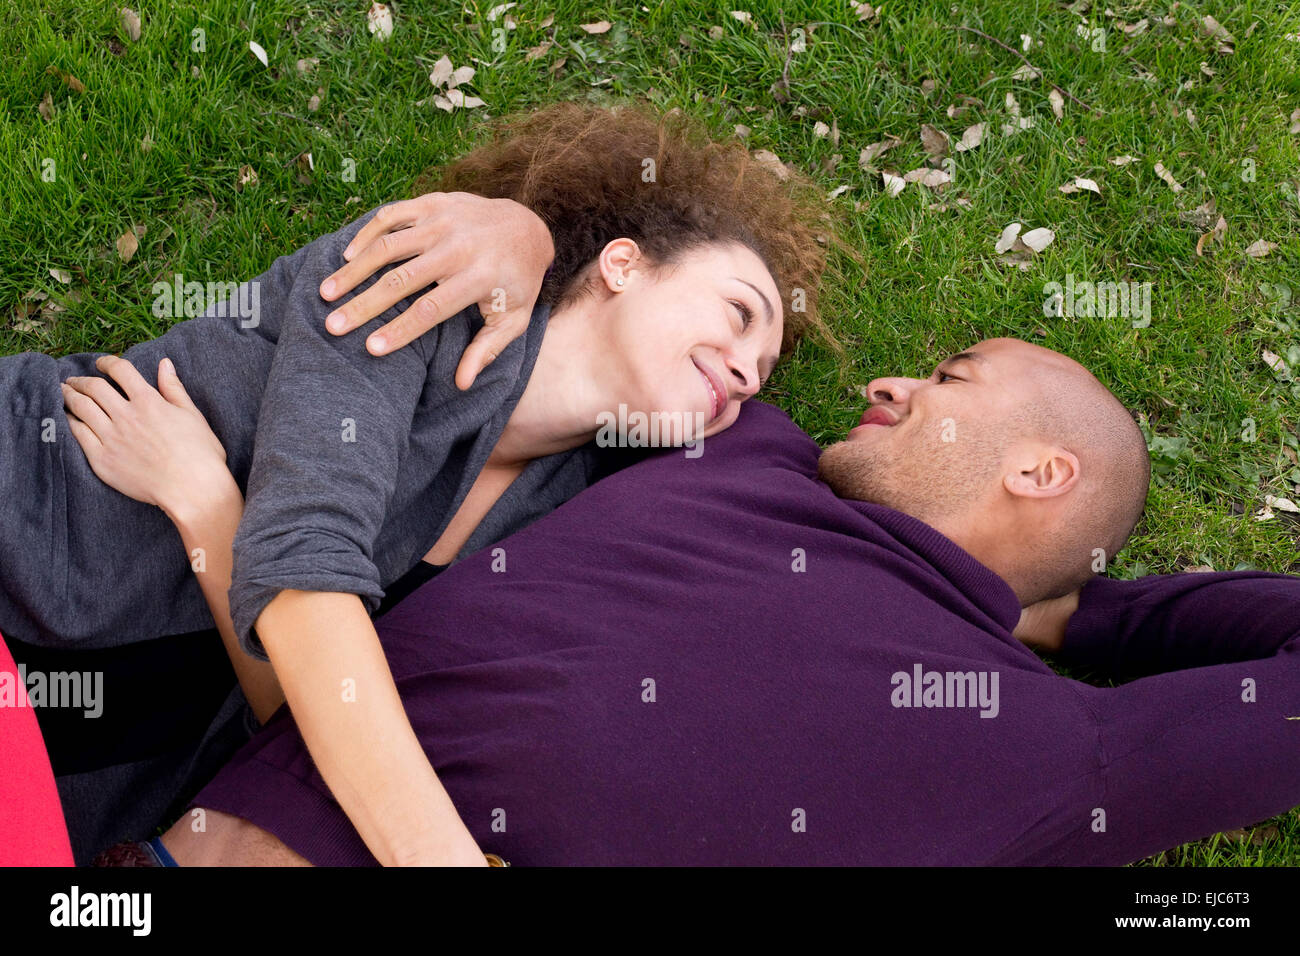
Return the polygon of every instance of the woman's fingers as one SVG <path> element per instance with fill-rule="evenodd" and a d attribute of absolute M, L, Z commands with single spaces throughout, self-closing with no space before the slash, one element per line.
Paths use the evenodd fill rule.
<path fill-rule="evenodd" d="M 170 359 L 165 358 L 160 361 L 158 373 L 159 393 L 170 403 L 182 408 L 198 411 L 197 406 L 193 402 L 175 370 L 174 366 Z"/>
<path fill-rule="evenodd" d="M 92 429 L 74 415 L 70 414 L 68 418 L 69 428 L 73 436 L 86 454 L 88 460 L 93 462 L 103 447 L 102 442 Z"/>
<path fill-rule="evenodd" d="M 96 367 L 108 375 L 121 386 L 128 399 L 133 400 L 156 391 L 143 377 L 131 362 L 118 356 L 110 355 L 102 355 L 95 360 Z"/>
<path fill-rule="evenodd" d="M 111 422 L 106 414 L 92 398 L 78 391 L 66 383 L 62 383 L 61 388 L 66 409 L 69 413 L 69 420 L 75 415 L 83 426 L 88 426 L 89 430 L 97 434 L 104 431 L 111 426 Z"/>
<path fill-rule="evenodd" d="M 405 346 L 451 316 L 455 315 L 477 300 L 476 279 L 459 272 L 418 299 L 403 312 L 370 335 L 365 344 L 372 355 L 383 356 Z"/>

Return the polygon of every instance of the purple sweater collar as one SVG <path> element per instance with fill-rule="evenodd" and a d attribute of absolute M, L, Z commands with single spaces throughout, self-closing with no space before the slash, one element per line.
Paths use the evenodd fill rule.
<path fill-rule="evenodd" d="M 1008 631 L 1012 631 L 1020 619 L 1021 605 L 1012 588 L 998 575 L 942 533 L 915 517 L 880 504 L 858 501 L 845 502 L 907 546 L 914 555 L 932 567 L 993 621 Z"/>

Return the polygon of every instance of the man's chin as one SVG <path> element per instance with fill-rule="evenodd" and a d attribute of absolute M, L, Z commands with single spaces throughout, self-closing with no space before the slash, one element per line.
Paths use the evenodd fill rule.
<path fill-rule="evenodd" d="M 843 440 L 825 448 L 818 460 L 818 476 L 839 498 L 883 504 L 889 504 L 884 499 L 881 482 L 885 469 L 878 451 L 861 442 L 850 440 Z"/>

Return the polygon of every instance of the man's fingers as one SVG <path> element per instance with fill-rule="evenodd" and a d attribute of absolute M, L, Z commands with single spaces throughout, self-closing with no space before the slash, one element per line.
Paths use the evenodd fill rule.
<path fill-rule="evenodd" d="M 506 314 L 497 323 L 484 325 L 462 355 L 456 374 L 455 381 L 458 388 L 465 391 L 472 386 L 479 373 L 496 359 L 503 350 L 523 332 L 531 315 L 531 310 L 519 310 Z"/>
<path fill-rule="evenodd" d="M 69 420 L 74 416 L 80 419 L 79 423 L 88 430 L 95 433 L 101 432 L 112 425 L 108 416 L 95 400 L 79 391 L 65 382 L 62 386 L 62 392 L 65 404 L 69 412 Z"/>
<path fill-rule="evenodd" d="M 364 247 L 357 247 L 357 253 L 352 260 L 321 282 L 320 291 L 322 298 L 333 301 L 350 291 L 387 264 L 413 258 L 424 252 L 428 245 L 423 230 L 403 229 L 381 235 Z M 402 297 L 402 292 L 383 305 L 384 309 Z M 373 288 L 379 288 L 382 283 L 377 283 Z"/>
<path fill-rule="evenodd" d="M 95 360 L 96 367 L 118 383 L 129 399 L 133 400 L 147 395 L 153 389 L 130 361 L 114 355 L 103 355 Z"/>
<path fill-rule="evenodd" d="M 410 307 L 369 336 L 366 347 L 373 355 L 382 356 L 405 346 L 451 316 L 456 314 L 474 302 L 477 296 L 473 288 L 474 279 L 461 273 L 457 273 L 412 303 Z"/>
<path fill-rule="evenodd" d="M 360 229 L 344 250 L 345 259 L 350 259 L 373 242 L 375 238 L 387 232 L 407 227 L 419 217 L 422 205 L 416 200 L 402 200 L 380 207 L 367 223 Z"/>

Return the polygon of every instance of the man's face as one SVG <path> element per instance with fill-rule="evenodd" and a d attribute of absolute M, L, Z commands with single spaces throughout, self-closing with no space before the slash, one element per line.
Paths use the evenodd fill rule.
<path fill-rule="evenodd" d="M 878 378 L 868 385 L 869 408 L 845 440 L 826 448 L 819 461 L 819 475 L 839 497 L 882 504 L 927 521 L 959 515 L 996 494 L 1018 407 L 1035 398 L 1035 376 L 1057 362 L 1074 363 L 1052 351 L 1013 339 L 991 339 L 941 361 L 927 379 L 899 377 Z"/>

